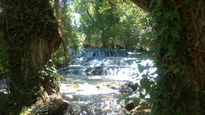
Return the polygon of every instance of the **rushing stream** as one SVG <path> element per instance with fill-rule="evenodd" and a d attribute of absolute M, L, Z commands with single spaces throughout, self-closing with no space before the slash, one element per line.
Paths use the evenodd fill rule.
<path fill-rule="evenodd" d="M 133 81 L 139 84 L 140 79 L 142 78 L 142 74 L 147 73 L 151 75 L 157 68 L 151 68 L 141 73 L 139 71 L 139 65 L 144 66 L 153 66 L 152 61 L 148 59 L 144 60 L 135 57 L 140 54 L 129 52 L 124 50 L 110 49 L 95 49 L 90 48 L 82 50 L 77 54 L 73 54 L 73 59 L 69 61 L 65 67 L 59 70 L 59 73 L 65 77 L 61 84 L 61 91 L 65 100 L 67 100 L 73 103 L 77 111 L 82 115 L 122 115 L 126 114 L 126 112 L 123 102 L 119 100 L 124 96 L 119 92 L 121 85 L 128 82 Z"/>

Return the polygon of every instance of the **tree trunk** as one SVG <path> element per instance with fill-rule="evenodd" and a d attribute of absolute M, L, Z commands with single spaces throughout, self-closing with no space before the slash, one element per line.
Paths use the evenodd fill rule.
<path fill-rule="evenodd" d="M 161 36 L 157 38 L 158 44 L 161 48 L 157 51 L 153 52 L 155 53 L 160 52 L 155 60 L 158 68 L 158 72 L 157 85 L 153 91 L 155 94 L 151 95 L 153 107 L 152 105 L 153 114 L 170 115 L 200 115 L 205 114 L 204 109 L 205 111 L 205 92 L 205 77 L 204 79 L 205 71 L 205 9 L 205 0 L 195 0 L 185 1 L 187 0 L 178 1 L 176 0 L 174 4 L 170 4 L 170 1 L 162 0 L 164 6 L 160 7 L 163 12 L 161 12 L 161 16 L 166 16 L 162 13 L 169 13 L 172 9 L 179 8 L 180 16 L 181 27 L 183 34 L 181 38 L 173 39 L 171 41 L 170 36 L 166 42 L 160 43 L 160 41 L 165 41 L 165 37 Z M 141 8 L 149 12 L 149 6 L 150 0 L 130 0 L 132 1 Z M 175 56 L 165 58 L 168 51 L 168 46 L 172 46 L 174 49 Z M 180 63 L 179 70 L 174 72 L 170 71 L 164 75 L 165 71 L 171 67 L 178 66 Z M 155 23 L 159 25 L 166 22 L 162 20 Z M 168 27 L 172 27 L 174 25 L 168 25 Z M 162 30 L 165 25 L 163 26 L 161 25 Z M 177 19 L 171 20 L 176 21 Z M 159 15 L 158 13 L 154 15 Z M 168 42 L 169 39 L 171 42 Z"/>
<path fill-rule="evenodd" d="M 139 7 L 149 13 L 153 12 L 152 11 L 150 8 L 150 6 L 151 0 L 130 0 L 134 3 Z"/>
<path fill-rule="evenodd" d="M 184 2 L 184 6 L 187 6 L 182 9 L 182 26 L 183 30 L 185 33 L 185 37 L 189 44 L 187 48 L 188 52 L 189 62 L 193 63 L 191 64 L 193 65 L 189 65 L 187 71 L 186 71 L 184 76 L 186 77 L 184 85 L 184 90 L 188 92 L 190 96 L 188 96 L 185 94 L 182 95 L 185 97 L 185 103 L 187 107 L 191 111 L 188 111 L 186 115 L 201 114 L 205 114 L 205 104 L 204 106 L 205 100 L 205 72 L 205 1 L 203 0 L 191 0 L 190 4 L 188 6 Z M 191 83 L 189 81 L 190 79 Z"/>
<path fill-rule="evenodd" d="M 55 81 L 56 80 L 55 73 L 52 73 L 52 71 L 48 71 L 52 65 L 53 53 L 58 49 L 61 42 L 61 39 L 58 33 L 58 28 L 57 21 L 54 16 L 53 11 L 50 5 L 49 0 L 12 0 L 10 1 L 1 1 L 1 3 L 3 10 L 1 17 L 1 22 L 0 24 L 3 35 L 3 39 L 8 47 L 9 61 L 9 73 L 8 77 L 9 85 L 9 92 L 12 98 L 10 99 L 16 99 L 18 105 L 27 104 L 36 100 L 37 97 L 42 97 L 44 101 L 48 101 L 49 99 L 46 94 L 56 93 L 58 91 L 58 87 Z"/>

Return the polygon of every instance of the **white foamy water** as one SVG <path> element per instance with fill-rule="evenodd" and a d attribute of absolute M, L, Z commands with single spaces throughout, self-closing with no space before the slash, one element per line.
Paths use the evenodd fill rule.
<path fill-rule="evenodd" d="M 141 59 L 137 58 L 138 53 L 127 52 L 123 50 L 99 49 L 86 49 L 82 51 L 81 50 L 81 54 L 76 55 L 65 67 L 59 70 L 59 73 L 64 76 L 65 76 L 65 80 L 61 84 L 60 88 L 62 93 L 67 97 L 72 96 L 72 98 L 68 98 L 76 105 L 76 108 L 78 108 L 82 115 L 124 115 L 125 111 L 124 106 L 117 101 L 123 96 L 119 92 L 120 86 L 125 83 L 130 81 L 139 83 L 140 85 L 140 81 L 143 75 L 148 75 L 152 79 L 156 78 L 158 74 L 155 74 L 156 69 L 152 60 L 148 59 Z M 143 69 L 140 73 L 140 71 L 143 67 Z M 133 96 L 139 96 L 138 94 Z"/>

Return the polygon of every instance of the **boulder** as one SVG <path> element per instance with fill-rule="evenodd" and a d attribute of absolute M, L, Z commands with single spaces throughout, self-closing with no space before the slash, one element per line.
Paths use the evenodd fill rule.
<path fill-rule="evenodd" d="M 149 103 L 145 100 L 141 100 L 138 106 L 134 108 L 134 109 L 130 111 L 130 115 L 149 115 L 151 111 L 150 107 L 151 108 Z"/>
<path fill-rule="evenodd" d="M 34 115 L 32 114 L 37 115 L 75 115 L 79 114 L 75 109 L 74 111 L 73 106 L 72 104 L 68 102 L 63 100 L 60 95 L 56 95 L 54 96 L 50 96 L 50 101 L 46 103 L 45 103 L 40 100 L 34 104 L 31 108 L 30 114 L 28 115 Z"/>
<path fill-rule="evenodd" d="M 76 112 L 74 112 L 72 107 L 69 103 L 65 102 L 62 102 L 56 110 L 48 114 L 51 115 L 72 115 Z"/>
<path fill-rule="evenodd" d="M 124 94 L 127 93 L 133 92 L 137 90 L 138 84 L 133 82 L 129 82 L 127 83 L 126 83 L 120 87 L 120 88 L 119 92 Z"/>
<path fill-rule="evenodd" d="M 126 105 L 126 107 L 125 105 L 126 110 L 130 111 L 134 109 L 134 105 L 133 100 L 130 100 Z"/>

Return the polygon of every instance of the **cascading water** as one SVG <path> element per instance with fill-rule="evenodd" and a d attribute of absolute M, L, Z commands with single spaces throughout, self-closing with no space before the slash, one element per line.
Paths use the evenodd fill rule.
<path fill-rule="evenodd" d="M 127 52 L 127 51 L 115 49 L 86 49 L 82 51 L 81 50 L 81 54 L 77 55 L 74 59 L 69 62 L 66 67 L 65 67 L 59 71 L 62 75 L 69 76 L 79 76 L 104 76 L 108 78 L 112 78 L 116 75 L 116 79 L 120 80 L 120 78 L 118 77 L 122 76 L 126 79 L 130 79 L 132 77 L 138 76 L 137 61 L 139 60 L 132 55 Z"/>
<path fill-rule="evenodd" d="M 138 54 L 125 51 L 126 50 L 112 49 L 99 49 L 90 48 L 79 51 L 81 52 L 73 56 L 73 59 L 69 61 L 65 67 L 59 70 L 59 73 L 66 77 L 61 85 L 61 91 L 64 95 L 64 99 L 71 101 L 74 103 L 76 109 L 83 115 L 125 115 L 125 110 L 122 104 L 117 100 L 123 96 L 119 92 L 120 86 L 125 83 L 129 81 L 134 81 L 139 83 L 143 73 L 147 73 L 151 75 L 157 68 L 152 68 L 142 73 L 139 72 L 138 65 L 145 66 L 153 66 L 152 60 L 144 60 L 136 58 Z"/>

